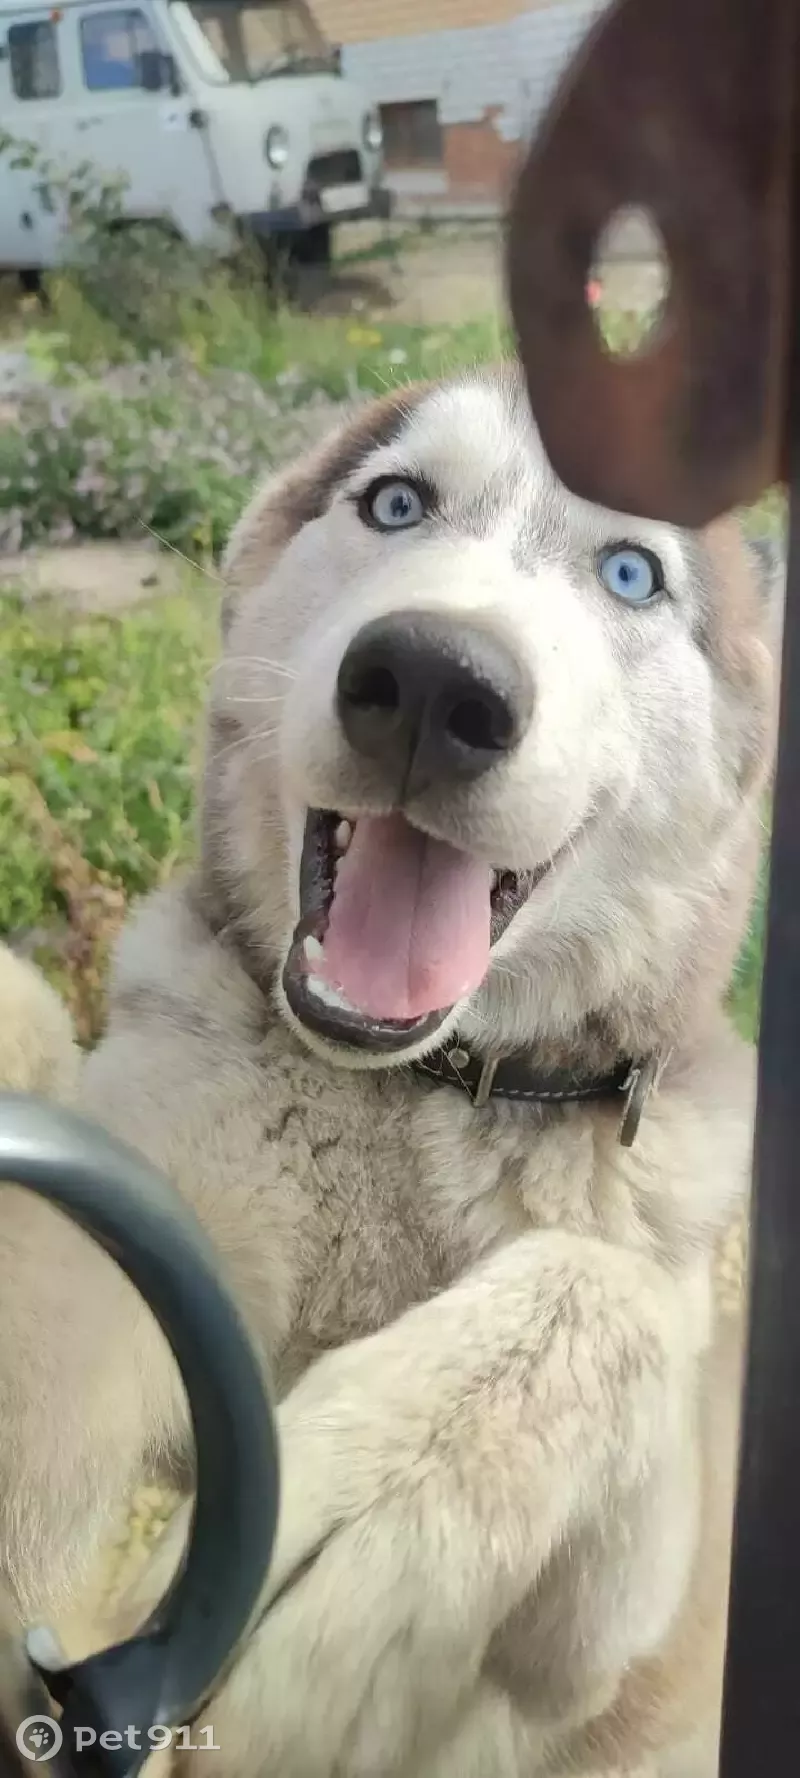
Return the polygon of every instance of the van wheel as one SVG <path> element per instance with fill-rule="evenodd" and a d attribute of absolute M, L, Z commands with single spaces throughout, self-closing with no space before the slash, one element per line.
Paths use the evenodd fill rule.
<path fill-rule="evenodd" d="M 36 297 L 42 312 L 49 312 L 51 304 L 41 271 L 33 268 L 24 268 L 19 271 L 18 276 L 20 287 L 24 295 L 32 295 Z"/>
<path fill-rule="evenodd" d="M 293 256 L 298 264 L 327 267 L 331 263 L 332 253 L 332 229 L 330 223 L 319 223 L 298 236 L 293 243 Z"/>

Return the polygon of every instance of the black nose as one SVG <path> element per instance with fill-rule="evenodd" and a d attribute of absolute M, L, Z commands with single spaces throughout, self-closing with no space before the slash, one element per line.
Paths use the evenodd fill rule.
<path fill-rule="evenodd" d="M 501 640 L 478 626 L 429 614 L 400 613 L 369 623 L 357 634 L 342 660 L 337 683 L 338 714 L 349 743 L 357 752 L 384 765 L 407 795 L 437 781 L 476 778 L 506 757 L 517 746 L 533 713 L 533 687 L 527 672 Z"/>

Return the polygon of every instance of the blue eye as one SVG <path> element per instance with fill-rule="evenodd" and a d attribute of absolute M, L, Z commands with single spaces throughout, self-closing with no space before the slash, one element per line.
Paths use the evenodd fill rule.
<path fill-rule="evenodd" d="M 411 482 L 400 479 L 381 481 L 367 489 L 361 499 L 362 512 L 368 523 L 383 531 L 411 528 L 419 524 L 426 515 L 426 506 L 419 488 Z"/>
<path fill-rule="evenodd" d="M 598 574 L 602 583 L 615 597 L 632 605 L 643 605 L 652 600 L 664 587 L 663 571 L 658 558 L 646 551 L 631 547 L 612 547 L 602 552 L 598 559 Z"/>

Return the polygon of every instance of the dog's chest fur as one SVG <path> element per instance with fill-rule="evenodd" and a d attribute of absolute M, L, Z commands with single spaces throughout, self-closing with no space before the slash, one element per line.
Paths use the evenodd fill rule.
<path fill-rule="evenodd" d="M 296 1194 L 303 1227 L 297 1246 L 293 1314 L 279 1353 L 282 1388 L 320 1351 L 376 1330 L 411 1306 L 450 1284 L 494 1248 L 535 1228 L 556 1228 L 655 1253 L 669 1268 L 707 1274 L 709 1224 L 719 1218 L 727 1192 L 734 1201 L 745 1182 L 747 1094 L 744 1087 L 742 1126 L 731 1115 L 729 1092 L 715 1104 L 715 1073 L 726 1079 L 725 1039 L 705 1078 L 678 1079 L 653 1107 L 632 1152 L 619 1144 L 620 1107 L 617 1103 L 550 1108 L 495 1102 L 479 1112 L 453 1087 L 428 1085 L 407 1069 L 389 1074 L 340 1070 L 314 1058 L 276 1021 L 267 1032 L 261 1057 L 266 1175 L 278 1169 L 284 1190 Z"/>
<path fill-rule="evenodd" d="M 672 1267 L 688 1267 L 708 1246 L 709 1223 L 718 1223 L 745 1183 L 750 1098 L 745 1079 L 732 1091 L 731 1066 L 741 1072 L 741 1047 L 720 1033 L 719 1052 L 659 1096 L 631 1152 L 619 1147 L 617 1105 L 546 1110 L 497 1102 L 479 1112 L 456 1089 L 429 1085 L 407 1070 L 360 1072 L 338 1068 L 310 1053 L 288 1030 L 228 947 L 216 941 L 182 892 L 172 889 L 151 901 L 122 941 L 109 1037 L 87 1067 L 86 1097 L 119 1132 L 142 1144 L 189 1197 L 233 1271 L 234 1286 L 264 1344 L 281 1395 L 320 1352 L 376 1330 L 451 1283 L 495 1247 L 535 1227 L 556 1227 L 652 1251 Z"/>
<path fill-rule="evenodd" d="M 637 1159 L 624 1158 L 616 1137 L 620 1111 L 614 1106 L 541 1111 L 535 1107 L 499 1104 L 478 1112 L 452 1088 L 422 1085 L 410 1072 L 400 1075 L 342 1074 L 306 1056 L 279 1026 L 268 1035 L 264 1063 L 264 1134 L 272 1149 L 264 1173 L 277 1169 L 302 1200 L 303 1237 L 299 1240 L 292 1322 L 277 1360 L 281 1391 L 323 1350 L 378 1329 L 418 1302 L 449 1285 L 494 1248 L 537 1227 L 559 1228 L 641 1247 L 663 1246 L 665 1258 L 683 1258 L 688 1229 L 659 1218 L 660 1197 L 647 1150 Z"/>
<path fill-rule="evenodd" d="M 303 1238 L 299 1241 L 292 1324 L 278 1361 L 280 1389 L 287 1387 L 318 1352 L 380 1328 L 415 1303 L 446 1287 L 480 1255 L 531 1225 L 521 1193 L 525 1169 L 510 1159 L 507 1141 L 486 1139 L 500 1120 L 491 1114 L 482 1118 L 452 1090 L 429 1088 L 412 1075 L 342 1074 L 303 1052 L 280 1024 L 267 1034 L 263 1059 L 264 1135 L 271 1148 L 264 1172 L 278 1170 L 302 1202 Z"/>

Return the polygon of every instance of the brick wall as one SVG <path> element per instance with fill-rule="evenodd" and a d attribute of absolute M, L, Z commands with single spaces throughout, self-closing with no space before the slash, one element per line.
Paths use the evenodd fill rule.
<path fill-rule="evenodd" d="M 443 130 L 446 197 L 462 201 L 502 201 L 510 187 L 518 161 L 519 143 L 504 140 L 497 130 L 497 108 L 488 108 L 484 117 L 475 122 L 451 124 Z"/>
<path fill-rule="evenodd" d="M 344 45 L 396 37 L 401 21 L 403 34 L 411 36 L 444 29 L 458 29 L 500 23 L 525 11 L 526 0 L 311 0 L 312 9 L 321 27 L 332 42 Z M 548 4 L 550 0 L 533 0 L 540 5 Z"/>
<path fill-rule="evenodd" d="M 390 11 L 375 0 L 316 0 L 316 15 L 333 38 L 333 14 L 348 7 L 354 28 L 358 25 L 357 6 L 370 11 L 372 36 L 344 42 L 343 66 L 375 104 L 436 99 L 442 131 L 443 159 L 441 171 L 392 173 L 390 181 L 406 196 L 438 193 L 439 197 L 502 199 L 521 148 L 546 104 L 561 71 L 605 0 L 551 0 L 538 4 L 491 0 L 430 0 L 427 6 L 408 0 Z M 448 8 L 462 18 L 481 4 L 493 22 L 434 29 L 431 22 Z M 402 16 L 404 32 L 393 36 L 377 34 L 378 14 L 382 24 L 391 16 L 394 30 Z M 429 28 L 409 28 L 424 14 Z"/>

